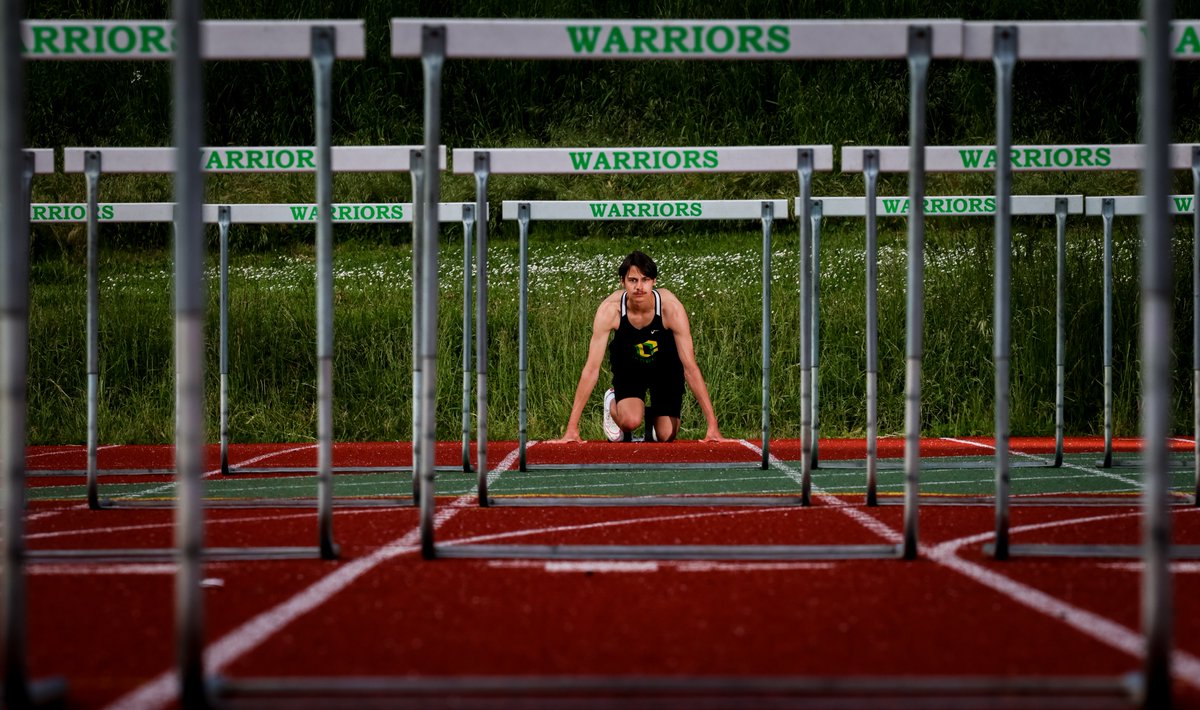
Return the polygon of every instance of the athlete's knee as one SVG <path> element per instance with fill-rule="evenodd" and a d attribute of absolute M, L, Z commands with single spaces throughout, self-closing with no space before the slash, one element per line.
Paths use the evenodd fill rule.
<path fill-rule="evenodd" d="M 676 439 L 679 427 L 678 424 L 668 419 L 665 424 L 660 420 L 654 427 L 656 441 L 667 443 L 672 442 Z"/>
<path fill-rule="evenodd" d="M 620 428 L 625 431 L 632 431 L 638 428 L 642 423 L 642 412 L 632 407 L 627 408 L 619 407 L 614 419 Z"/>

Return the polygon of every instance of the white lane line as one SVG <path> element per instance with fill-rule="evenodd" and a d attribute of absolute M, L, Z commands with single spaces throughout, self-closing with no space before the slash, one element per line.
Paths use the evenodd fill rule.
<path fill-rule="evenodd" d="M 32 453 L 26 453 L 26 460 L 70 453 L 86 453 L 87 447 L 83 445 L 51 451 Z M 113 444 L 108 445 L 102 445 L 97 447 L 97 451 L 115 448 L 123 445 Z"/>
<path fill-rule="evenodd" d="M 87 576 L 110 575 L 161 575 L 174 574 L 177 570 L 177 563 L 141 563 L 115 564 L 98 562 L 82 564 L 34 564 L 27 567 L 27 574 L 41 576 Z"/>
<path fill-rule="evenodd" d="M 958 556 L 958 550 L 967 545 L 982 543 L 995 538 L 992 531 L 941 543 L 924 551 L 925 556 L 938 564 L 961 574 L 1028 608 L 1066 624 L 1082 634 L 1139 659 L 1144 658 L 1145 642 L 1142 634 L 1103 617 L 1075 606 L 1004 575 Z M 1200 689 L 1200 658 L 1176 647 L 1171 656 L 1172 675 L 1175 679 Z M 1012 527 L 1010 532 L 1015 533 L 1140 516 L 1134 512 L 1089 517 Z"/>
<path fill-rule="evenodd" d="M 420 526 L 381 547 L 368 556 L 354 559 L 339 566 L 336 570 L 284 602 L 256 616 L 207 646 L 204 655 L 205 670 L 209 675 L 218 674 L 231 663 L 255 648 L 290 623 L 324 604 L 356 580 L 384 562 L 417 549 L 420 539 Z M 109 708 L 127 710 L 164 707 L 177 700 L 177 671 L 174 667 L 110 704 Z M 460 497 L 434 514 L 434 529 L 438 528 L 475 500 L 472 494 Z M 514 450 L 488 474 L 489 482 L 511 468 L 518 458 L 519 450 Z"/>
<path fill-rule="evenodd" d="M 1112 479 L 1130 486 L 1135 490 L 1141 490 L 1142 486 L 1141 481 L 1099 468 L 1082 466 L 1064 461 L 1061 467 L 1087 472 L 1094 475 Z M 981 448 L 995 452 L 994 445 L 962 439 L 943 437 L 942 440 Z M 1011 450 L 1012 455 L 1039 462 L 1048 465 L 1053 462 L 1042 456 Z"/>
<path fill-rule="evenodd" d="M 889 543 L 896 544 L 903 542 L 903 535 L 858 508 L 852 506 L 840 498 L 827 494 L 814 483 L 812 487 L 813 496 L 823 504 L 838 508 L 842 512 Z M 769 457 L 769 464 L 778 468 L 795 481 L 798 485 L 802 485 L 802 473 L 788 466 L 772 454 Z M 739 443 L 762 456 L 762 448 L 746 440 L 742 439 Z"/>
<path fill-rule="evenodd" d="M 1131 562 L 1109 563 L 1104 563 L 1097 565 L 1101 568 L 1140 573 L 1143 571 L 1143 563 L 1139 561 Z M 1191 574 L 1200 573 L 1200 562 L 1171 562 L 1169 571 L 1173 574 Z"/>
<path fill-rule="evenodd" d="M 958 557 L 956 553 L 963 546 L 974 543 L 981 543 L 994 538 L 993 531 L 922 548 L 922 555 L 942 566 L 955 571 L 1035 611 L 1067 624 L 1079 632 L 1139 659 L 1144 656 L 1144 642 L 1141 634 L 1102 617 L 1074 606 L 1003 575 Z M 1200 689 L 1200 659 L 1177 648 L 1172 655 L 1172 676 Z M 1137 511 L 1016 527 L 1011 529 L 1012 533 L 1141 515 Z M 881 526 L 888 529 L 899 539 L 900 534 L 885 524 L 835 498 L 842 505 L 837 509 L 861 523 L 865 517 L 872 522 L 868 527 L 874 531 Z M 756 449 L 749 441 L 743 444 Z M 787 472 L 787 467 L 780 464 L 781 468 Z"/>
<path fill-rule="evenodd" d="M 692 573 L 729 572 L 739 573 L 759 571 L 806 571 L 832 569 L 834 565 L 828 562 L 752 562 L 730 561 L 547 561 L 525 560 L 494 560 L 488 562 L 488 567 L 503 569 L 528 569 L 549 572 L 622 573 L 643 573 L 667 570 Z"/>
<path fill-rule="evenodd" d="M 206 667 L 209 673 L 216 673 L 276 633 L 287 624 L 323 603 L 356 579 L 385 561 L 418 549 L 419 531 L 414 530 L 378 550 L 370 556 L 351 561 L 286 602 L 250 620 L 210 646 L 205 654 Z M 176 676 L 173 668 L 113 703 L 110 708 L 162 707 L 176 700 Z M 875 525 L 868 525 L 873 530 L 880 528 L 887 533 L 887 539 L 900 539 L 900 534 L 881 522 L 833 497 L 821 496 L 825 502 L 861 522 L 863 517 Z M 458 499 L 447 508 L 443 508 L 435 519 L 435 527 L 445 522 L 474 499 L 469 495 Z M 454 541 L 459 544 L 543 533 L 547 530 L 526 530 L 482 536 Z M 502 472 L 510 469 L 518 456 L 515 450 L 489 474 L 489 482 Z M 651 517 L 642 519 L 577 526 L 573 528 L 606 527 L 652 521 Z M 797 472 L 775 460 L 775 464 L 796 481 Z M 791 507 L 739 512 L 733 514 L 786 511 Z M 675 517 L 704 517 L 720 513 L 710 513 Z M 743 441 L 743 445 L 756 451 L 754 444 Z M 1181 664 L 1175 663 L 1176 674 L 1181 673 Z M 1189 662 L 1196 659 L 1185 654 L 1184 660 Z M 997 575 L 1000 579 L 1016 584 L 1013 580 Z M 987 539 L 992 535 L 986 532 L 981 539 Z M 1195 672 L 1192 677 L 1200 679 L 1200 672 Z M 1074 524 L 1078 521 L 1069 521 L 1064 524 Z M 1190 667 L 1182 672 L 1191 672 Z"/>
<path fill-rule="evenodd" d="M 316 448 L 317 444 L 307 444 L 301 446 L 270 452 L 239 462 L 237 466 L 244 466 L 260 462 L 278 456 Z M 133 499 L 149 497 L 162 493 L 166 493 L 175 490 L 176 482 L 172 481 L 156 487 L 124 496 L 126 498 Z M 202 473 L 202 479 L 208 479 L 221 472 L 220 467 Z"/>
<path fill-rule="evenodd" d="M 79 536 L 155 530 L 173 529 L 177 526 L 172 520 L 161 523 L 115 526 L 96 528 L 65 530 L 32 534 L 24 536 L 27 540 L 38 539 L 36 540 Z M 216 525 L 282 521 L 300 519 L 312 519 L 315 513 L 311 512 L 274 515 L 257 515 L 248 517 L 224 518 L 214 519 L 209 517 L 205 522 L 205 526 Z M 344 516 L 384 512 L 393 512 L 395 508 L 383 507 L 366 507 L 368 508 L 340 509 L 335 513 L 340 517 Z M 163 514 L 171 514 L 170 509 L 163 509 Z"/>

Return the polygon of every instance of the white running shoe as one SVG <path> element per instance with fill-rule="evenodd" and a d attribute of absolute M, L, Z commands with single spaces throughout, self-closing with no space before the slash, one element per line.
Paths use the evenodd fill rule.
<path fill-rule="evenodd" d="M 611 413 L 611 407 L 615 399 L 615 388 L 609 388 L 604 395 L 603 406 L 603 414 L 602 425 L 607 439 L 611 442 L 616 442 L 621 441 L 624 437 L 624 433 L 614 420 Z"/>

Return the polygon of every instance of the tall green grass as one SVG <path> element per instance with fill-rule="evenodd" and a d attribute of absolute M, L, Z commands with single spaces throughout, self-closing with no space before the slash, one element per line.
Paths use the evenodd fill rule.
<path fill-rule="evenodd" d="M 649 224 L 641 235 L 593 236 L 538 223 L 532 232 L 530 264 L 529 436 L 537 439 L 559 436 L 565 424 L 599 300 L 618 287 L 615 268 L 628 250 L 643 248 L 660 262 L 659 286 L 676 291 L 689 310 L 698 357 L 726 435 L 755 438 L 760 422 L 761 233 L 756 225 L 676 230 Z M 315 431 L 314 263 L 311 247 L 303 245 L 278 251 L 239 253 L 231 268 L 231 427 L 235 441 L 296 441 L 312 439 Z M 411 430 L 411 267 L 409 246 L 350 241 L 339 245 L 335 258 L 335 432 L 343 440 L 406 440 Z M 948 219 L 929 221 L 922 429 L 932 435 L 988 434 L 992 429 L 991 221 Z M 107 442 L 167 442 L 172 434 L 170 263 L 164 251 L 106 250 L 101 262 L 101 440 Z M 80 261 L 65 255 L 35 263 L 31 337 L 30 438 L 35 443 L 77 443 L 85 440 L 84 269 Z M 822 231 L 819 387 L 823 436 L 860 436 L 864 429 L 864 261 L 861 222 L 827 220 Z M 1050 434 L 1054 419 L 1054 226 L 1051 220 L 1018 219 L 1014 255 L 1012 428 L 1018 434 Z M 1102 427 L 1100 228 L 1096 220 L 1075 219 L 1068 232 L 1067 432 L 1096 434 Z M 496 233 L 489 256 L 489 411 L 492 437 L 511 440 L 517 432 L 518 249 L 510 222 Z M 799 423 L 798 260 L 794 222 L 777 222 L 772 259 L 772 418 L 775 436 L 797 436 Z M 897 435 L 903 427 L 905 237 L 903 221 L 884 220 L 880 232 L 880 428 Z M 448 227 L 442 247 L 437 426 L 439 438 L 456 438 L 460 429 L 462 268 L 461 229 Z M 1126 231 L 1116 241 L 1116 423 L 1118 435 L 1137 432 L 1137 240 Z M 1177 364 L 1175 420 L 1189 422 L 1190 302 L 1181 292 L 1176 304 Z M 217 437 L 217 314 L 215 266 L 209 266 L 208 354 L 210 437 Z M 682 436 L 702 436 L 704 423 L 691 398 L 686 398 Z M 606 373 L 583 420 L 584 437 L 600 438 L 598 407 Z M 1185 287 L 1190 241 L 1181 223 L 1176 256 L 1179 284 Z"/>
<path fill-rule="evenodd" d="M 451 61 L 445 66 L 442 137 L 454 147 L 669 145 L 902 145 L 908 142 L 908 77 L 904 62 L 589 62 Z M 535 227 L 531 318 L 530 435 L 541 439 L 562 433 L 596 302 L 616 284 L 615 265 L 630 248 L 643 248 L 661 261 L 663 286 L 677 291 L 691 310 L 700 360 L 726 434 L 755 436 L 759 421 L 758 231 L 755 226 L 601 223 Z M 1136 19 L 1141 5 L 1131 0 L 881 2 L 877 0 L 762 2 L 664 0 L 635 13 L 627 2 L 534 0 L 516 8 L 498 0 L 475 0 L 452 7 L 416 2 L 268 0 L 253 4 L 209 0 L 205 16 L 219 19 L 357 17 L 367 22 L 367 58 L 334 67 L 334 144 L 414 144 L 423 139 L 420 63 L 389 57 L 388 18 L 429 16 L 502 17 L 819 18 Z M 312 228 L 266 225 L 234 229 L 232 427 L 237 441 L 308 439 L 315 430 Z M 404 439 L 410 428 L 409 235 L 407 229 L 337 226 L 336 431 L 340 439 Z M 101 437 L 106 441 L 168 442 L 172 418 L 169 235 L 162 226 L 103 226 Z M 938 434 L 986 433 L 991 429 L 991 240 L 989 220 L 929 220 L 924 430 Z M 168 63 L 31 62 L 27 66 L 26 142 L 35 147 L 170 145 L 172 137 Z M 81 442 L 85 435 L 83 226 L 35 228 L 29 431 L 35 443 Z M 1137 64 L 1025 63 L 1016 68 L 1014 140 L 1018 143 L 1137 142 Z M 205 141 L 211 145 L 295 145 L 312 143 L 312 75 L 308 63 L 213 62 L 205 66 Z M 823 232 L 821 413 L 824 435 L 858 434 L 864 429 L 862 224 L 829 220 Z M 1013 432 L 1049 433 L 1053 422 L 1053 223 L 1024 217 L 1014 224 Z M 797 194 L 794 174 L 705 176 L 503 177 L 491 181 L 492 199 L 684 198 L 788 198 Z M 1071 433 L 1100 430 L 1100 306 L 1099 225 L 1079 218 L 1069 228 L 1067 426 Z M 511 439 L 516 433 L 516 230 L 493 221 L 490 358 L 493 435 Z M 994 141 L 991 63 L 933 62 L 929 85 L 929 143 L 984 144 Z M 795 435 L 799 419 L 795 223 L 778 222 L 775 255 L 772 418 L 778 435 Z M 881 224 L 881 428 L 894 434 L 902 428 L 904 224 Z M 1121 434 L 1137 431 L 1136 225 L 1118 225 L 1117 424 Z M 448 229 L 444 243 L 438 433 L 451 439 L 459 429 L 461 255 L 457 230 Z M 314 199 L 311 176 L 210 176 L 209 202 L 292 202 Z M 1136 194 L 1136 174 L 1017 174 L 1014 189 L 1023 194 Z M 133 0 L 108 3 L 50 0 L 28 8 L 38 18 L 160 18 L 163 3 Z M 1200 142 L 1200 64 L 1175 64 L 1175 141 Z M 336 201 L 407 201 L 412 191 L 406 176 L 336 175 Z M 173 198 L 169 176 L 103 176 L 101 201 L 165 201 Z M 1178 224 L 1176 361 L 1190 361 L 1187 229 Z M 34 201 L 81 202 L 85 196 L 82 176 L 59 174 L 36 179 Z M 988 175 L 929 176 L 928 194 L 987 194 L 993 189 Z M 814 195 L 861 195 L 861 176 L 836 172 L 815 177 Z M 210 268 L 209 410 L 216 413 L 216 281 Z M 443 175 L 444 200 L 473 200 L 470 177 Z M 1188 422 L 1186 371 L 1178 370 L 1176 420 Z M 689 403 L 683 436 L 700 436 L 702 421 Z M 883 195 L 907 192 L 900 174 L 880 180 Z M 600 436 L 594 416 L 584 418 L 584 436 Z M 1189 175 L 1178 174 L 1174 190 L 1190 193 Z M 1195 14 L 1189 3 L 1176 2 L 1176 15 Z"/>

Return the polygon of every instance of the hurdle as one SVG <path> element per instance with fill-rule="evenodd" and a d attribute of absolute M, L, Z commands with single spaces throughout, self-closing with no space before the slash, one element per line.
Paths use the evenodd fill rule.
<path fill-rule="evenodd" d="M 809 190 L 814 172 L 832 170 L 832 146 L 709 147 L 538 148 L 524 149 L 455 149 L 453 164 L 455 173 L 473 172 L 475 176 L 477 205 L 486 205 L 488 180 L 491 174 L 515 175 L 544 174 L 569 175 L 610 174 L 744 173 L 796 172 L 801 191 Z M 480 413 L 478 463 L 477 470 L 486 472 L 487 406 L 485 342 L 487 297 L 485 255 L 487 246 L 487 235 L 481 220 L 476 242 L 480 245 L 480 286 L 477 329 L 481 348 L 477 358 L 480 367 L 478 407 Z M 524 392 L 522 388 L 519 442 L 519 466 L 525 471 L 526 434 L 524 424 Z M 486 475 L 479 476 L 480 501 L 486 506 Z M 765 447 L 762 456 L 762 468 L 767 468 L 769 452 Z M 519 310 L 523 324 L 527 315 L 523 305 Z M 597 219 L 580 213 L 575 219 Z M 763 431 L 769 427 L 764 409 Z M 685 219 L 672 211 L 671 219 Z M 756 213 L 752 217 L 759 220 L 763 215 Z"/>
<path fill-rule="evenodd" d="M 1122 460 L 1114 458 L 1111 445 L 1112 437 L 1111 417 L 1113 396 L 1112 355 L 1113 251 L 1113 230 L 1115 218 L 1129 216 L 1143 217 L 1147 214 L 1145 197 L 1141 196 L 1091 196 L 1086 199 L 1086 215 L 1093 217 L 1099 216 L 1103 222 L 1104 274 L 1105 434 L 1105 458 L 1097 465 L 1108 467 L 1139 466 L 1140 459 Z M 1195 195 L 1170 195 L 1169 215 L 1174 216 L 1193 216 L 1193 225 L 1200 225 L 1196 218 Z M 1198 505 L 1200 500 L 1200 468 L 1196 468 L 1191 496 L 1172 492 L 1172 504 Z M 1200 156 L 1200 146 L 1172 146 L 1171 169 L 1179 169 L 1175 158 L 1186 152 Z M 1200 390 L 1200 355 L 1194 355 L 1193 367 L 1194 395 Z M 1193 270 L 1200 270 L 1200 248 L 1195 248 L 1193 254 Z M 1200 341 L 1200 323 L 1193 323 L 1193 338 Z M 1200 299 L 1200 287 L 1193 287 L 1193 303 Z M 1200 397 L 1194 400 L 1195 411 L 1200 411 Z M 1200 182 L 1194 182 L 1196 189 L 1200 191 Z M 1200 465 L 1193 460 L 1194 467 Z"/>
<path fill-rule="evenodd" d="M 228 325 L 229 281 L 228 238 L 231 224 L 314 224 L 318 206 L 314 204 L 289 203 L 285 204 L 246 204 L 204 205 L 203 216 L 205 224 L 217 224 L 220 229 L 220 314 L 219 339 L 221 383 L 220 417 L 222 473 L 301 473 L 314 471 L 313 467 L 227 467 L 227 451 L 229 435 L 228 418 L 229 332 Z M 332 205 L 333 222 L 338 223 L 409 224 L 413 222 L 412 203 L 348 203 Z M 170 223 L 173 203 L 98 203 L 97 207 L 99 223 Z M 69 203 L 65 204 L 36 204 L 31 206 L 31 222 L 35 224 L 87 222 L 88 204 Z M 439 222 L 462 222 L 465 234 L 469 234 L 474 220 L 474 203 L 442 203 L 439 208 Z M 268 504 L 272 507 L 308 506 L 288 498 L 267 501 L 225 501 L 219 506 L 210 503 L 208 507 L 258 507 Z M 160 507 L 165 504 L 154 501 L 114 501 L 98 496 L 98 478 L 88 478 L 102 507 Z M 333 472 L 361 472 L 406 471 L 406 467 L 334 466 Z M 169 473 L 172 469 L 107 469 L 104 473 L 126 475 Z M 334 498 L 334 506 L 388 504 L 385 500 Z M 408 152 L 387 147 L 372 149 L 387 163 Z M 70 470 L 47 470 L 27 475 L 63 475 L 77 472 Z M 376 171 L 375 161 L 366 161 L 369 170 Z M 368 158 L 368 153 L 361 153 L 360 158 Z"/>
<path fill-rule="evenodd" d="M 1104 257 L 1103 288 L 1104 348 L 1103 352 L 1104 420 L 1104 458 L 1097 464 L 1105 468 L 1136 467 L 1140 465 L 1139 459 L 1121 459 L 1114 457 L 1113 447 L 1114 425 L 1113 338 L 1113 217 L 1124 215 L 1144 215 L 1144 203 L 1136 198 L 1114 197 L 1114 206 L 1119 204 L 1122 211 L 1105 214 L 1105 198 L 1089 199 L 1089 216 L 1100 216 L 1103 221 L 1103 249 Z M 1193 191 L 1200 191 L 1200 145 L 1188 144 L 1172 144 L 1169 148 L 1169 166 L 1171 170 L 1191 170 L 1193 175 Z M 1200 433 L 1200 386 L 1200 359 L 1194 357 L 1193 368 L 1194 430 Z M 1193 214 L 1194 195 L 1171 195 L 1171 215 Z M 1146 161 L 1142 145 L 1127 146 L 1129 170 L 1140 169 Z M 1195 443 L 1192 463 L 1199 488 L 1200 486 L 1200 457 L 1195 457 L 1196 448 L 1200 445 Z M 1193 248 L 1193 277 L 1200 273 L 1200 248 Z M 1193 344 L 1200 343 L 1200 324 L 1193 323 Z M 1193 305 L 1200 302 L 1200 285 L 1193 284 Z M 1193 218 L 1193 241 L 1200 237 L 1200 223 Z M 1187 468 L 1187 462 L 1169 458 L 1170 464 Z"/>
<path fill-rule="evenodd" d="M 564 175 L 616 174 L 739 173 L 795 172 L 802 192 L 810 191 L 813 172 L 832 170 L 832 146 L 793 146 L 709 147 L 649 147 L 456 149 L 453 154 L 454 173 L 474 173 L 477 211 L 486 207 L 489 177 L 494 174 L 507 175 L 551 174 Z M 476 237 L 479 268 L 477 303 L 477 462 L 479 502 L 488 506 L 486 466 L 488 429 L 486 351 L 487 334 L 486 311 L 488 299 L 486 265 L 487 233 L 486 220 L 479 220 Z M 526 457 L 525 396 L 526 339 L 520 339 L 519 467 L 523 472 L 527 467 Z M 764 399 L 762 469 L 768 468 L 769 452 L 769 413 Z M 519 309 L 521 333 L 527 326 L 526 300 Z M 527 278 L 521 278 L 522 299 L 527 298 Z M 567 219 L 596 219 L 580 214 Z M 764 359 L 764 373 L 769 373 L 769 364 Z M 464 391 L 464 406 L 470 401 Z M 752 218 L 763 219 L 757 212 Z"/>
<path fill-rule="evenodd" d="M 1196 21 L 1172 21 L 1170 8 L 1164 3 L 1145 3 L 1142 22 L 1076 22 L 964 23 L 963 58 L 993 61 L 996 71 L 996 126 L 998 154 L 1004 156 L 1011 145 L 1013 71 L 1017 61 L 1142 61 L 1140 117 L 1145 160 L 1134 167 L 1141 170 L 1147 203 L 1155 207 L 1146 210 L 1142 220 L 1141 281 L 1142 411 L 1144 544 L 1139 553 L 1144 562 L 1142 597 L 1146 644 L 1139 694 L 1146 708 L 1169 704 L 1171 696 L 1170 660 L 1172 604 L 1169 559 L 1181 552 L 1170 545 L 1168 454 L 1170 378 L 1167 349 L 1153 347 L 1170 339 L 1172 275 L 1169 230 L 1169 173 L 1172 169 L 1170 67 L 1172 60 L 1194 60 L 1200 57 L 1182 38 L 1197 31 Z M 1007 559 L 1017 547 L 1009 543 L 1007 432 L 1008 293 L 998 278 L 996 303 L 997 415 L 997 501 L 995 542 L 984 549 L 998 559 Z M 1009 160 L 999 160 L 996 166 L 996 194 L 1002 208 L 996 219 L 997 276 L 1008 276 L 1011 237 L 1007 214 L 1013 166 Z M 1069 556 L 1110 556 L 1104 546 L 1041 546 L 1020 546 L 1022 554 L 1057 554 Z"/>
<path fill-rule="evenodd" d="M 851 461 L 820 462 L 814 447 L 813 466 L 834 469 L 866 469 L 866 505 L 878 505 L 876 470 L 901 468 L 878 460 L 877 451 L 878 424 L 877 419 L 878 328 L 877 323 L 878 256 L 877 243 L 877 221 L 879 214 L 891 218 L 905 218 L 911 213 L 909 197 L 879 197 L 875 194 L 881 153 L 880 149 L 865 149 L 862 156 L 867 176 L 868 195 L 864 197 L 834 197 L 814 198 L 813 221 L 813 244 L 814 274 L 819 271 L 819 241 L 822 218 L 864 218 L 866 222 L 865 262 L 866 266 L 866 457 L 862 464 Z M 1064 341 L 1064 302 L 1065 228 L 1068 215 L 1084 214 L 1084 197 L 1080 195 L 1021 195 L 1013 197 L 1013 215 L 1055 216 L 1057 229 L 1057 257 L 1060 270 L 1057 283 L 1056 330 L 1059 345 L 1056 387 L 1056 445 L 1054 466 L 1062 465 L 1063 431 L 1062 421 L 1065 351 L 1061 346 Z M 995 215 L 997 204 L 994 196 L 928 196 L 923 200 L 926 217 L 989 217 Z M 817 432 L 817 356 L 819 299 L 814 298 L 813 341 L 814 383 L 813 430 Z M 922 468 L 973 468 L 990 467 L 990 463 L 951 461 L 933 464 L 923 459 Z M 903 163 L 902 148 L 897 148 L 894 155 L 885 155 L 885 160 L 893 161 L 898 168 Z M 923 497 L 922 503 L 945 504 L 949 499 Z M 1038 462 L 1022 462 L 1014 465 L 1043 466 Z M 934 148 L 927 148 L 927 156 L 933 161 Z"/>
<path fill-rule="evenodd" d="M 739 30 L 719 21 L 590 21 L 418 20 L 392 19 L 392 57 L 421 57 L 425 75 L 425 139 L 427 147 L 437 142 L 440 134 L 441 74 L 446 58 L 597 59 L 905 59 L 909 62 L 911 139 L 915 147 L 925 145 L 926 88 L 929 63 L 933 57 L 955 57 L 961 53 L 961 21 L 749 21 L 737 23 Z M 801 263 L 800 269 L 802 405 L 802 497 L 807 504 L 811 495 L 811 471 L 808 461 L 812 425 L 808 418 L 811 365 L 808 359 L 809 302 L 808 201 L 812 191 L 801 185 L 802 211 L 799 220 Z M 421 514 L 422 554 L 428 559 L 436 556 L 433 535 L 433 470 L 429 461 L 421 467 Z M 916 511 L 914 490 L 913 506 L 906 508 L 906 535 L 899 553 L 892 544 L 871 550 L 870 555 L 916 557 Z M 923 194 L 923 153 L 914 149 L 910 188 L 918 202 Z M 431 368 L 436 366 L 436 335 L 426 326 L 421 355 Z M 427 424 L 432 424 L 435 401 L 431 386 L 423 391 Z M 700 40 L 692 49 L 682 44 L 677 33 L 692 34 L 684 27 L 693 27 Z M 425 203 L 436 204 L 439 185 L 432 179 L 426 183 Z M 437 264 L 432 228 L 427 223 L 423 235 L 432 248 L 427 263 Z M 436 308 L 436 285 L 428 281 L 424 288 L 428 308 Z M 770 32 L 781 38 L 768 51 L 760 42 Z M 633 553 L 654 556 L 668 553 L 662 548 L 647 548 Z M 692 550 L 692 554 L 738 554 L 733 550 Z M 924 240 L 917 220 L 913 220 L 912 241 Z M 435 436 L 432 425 L 425 428 L 424 438 L 431 444 Z M 548 554 L 572 554 L 568 548 L 555 547 Z M 729 38 L 719 46 L 713 42 L 718 35 Z M 663 39 L 663 52 L 650 37 Z M 477 342 L 484 341 L 484 331 L 478 331 Z M 601 34 L 608 36 L 603 45 L 598 41 Z M 741 46 L 731 53 L 740 35 Z M 631 46 L 625 36 L 639 40 Z M 485 245 L 477 238 L 477 251 Z M 480 292 L 487 282 L 480 278 Z M 793 549 L 787 555 L 802 554 Z"/>
<path fill-rule="evenodd" d="M 87 337 L 88 359 L 88 503 L 93 510 L 104 506 L 95 492 L 98 472 L 99 308 L 99 267 L 98 263 L 100 211 L 98 205 L 101 173 L 147 174 L 170 173 L 176 169 L 174 148 L 64 148 L 64 173 L 84 173 L 87 187 L 89 220 L 87 232 L 88 274 L 88 322 Z M 317 149 L 308 146 L 260 147 L 211 147 L 202 149 L 199 164 L 207 173 L 317 173 Z M 409 170 L 411 146 L 339 146 L 331 149 L 330 172 L 400 172 Z M 318 240 L 317 270 L 320 275 L 317 300 L 318 330 L 328 321 L 327 330 L 332 331 L 332 237 L 330 233 L 328 249 L 323 247 L 323 240 Z M 227 388 L 227 349 L 221 346 L 221 453 L 222 473 L 228 473 Z M 318 388 L 332 398 L 332 368 L 318 364 Z M 319 448 L 330 452 L 328 457 L 332 467 L 332 425 L 318 435 Z M 221 323 L 227 322 L 225 277 L 222 273 Z M 320 230 L 320 219 L 314 221 Z"/>
<path fill-rule="evenodd" d="M 331 249 L 331 193 L 330 157 L 332 65 L 335 58 L 361 58 L 366 55 L 362 20 L 281 21 L 212 21 L 201 24 L 199 5 L 187 0 L 175 0 L 172 21 L 19 21 L 19 17 L 7 18 L 13 55 L 22 50 L 26 59 L 97 60 L 172 60 L 174 69 L 174 147 L 185 154 L 200 156 L 202 143 L 201 60 L 310 60 L 314 75 L 314 87 L 318 221 L 318 251 Z M 186 160 L 177 164 L 175 234 L 176 472 L 181 492 L 176 514 L 179 569 L 177 575 L 177 657 L 180 668 L 181 702 L 187 706 L 206 705 L 209 699 L 203 671 L 203 601 L 200 587 L 203 528 L 200 481 L 203 465 L 203 265 L 201 164 Z M 328 371 L 332 355 L 332 329 L 319 327 L 318 359 Z M 319 429 L 331 430 L 331 392 L 319 389 Z M 337 550 L 326 543 L 321 550 L 322 557 L 333 558 Z M 5 108 L 15 114 L 21 100 L 15 97 Z M 6 483 L 19 485 L 24 465 Z M 331 448 L 318 454 L 324 463 L 331 463 Z M 6 609 L 6 616 L 24 612 L 20 605 Z M 318 282 L 329 281 L 328 273 L 318 275 Z M 23 639 L 16 643 L 23 658 Z M 26 402 L 12 405 L 23 410 Z M 99 201 L 92 194 L 89 205 Z"/>
<path fill-rule="evenodd" d="M 769 465 L 769 439 L 771 271 L 771 238 L 774 215 L 787 216 L 786 200 L 605 200 L 601 201 L 504 201 L 502 219 L 518 221 L 520 234 L 519 281 L 519 440 L 518 444 L 520 471 L 571 468 L 578 469 L 593 467 L 585 464 L 564 465 L 528 465 L 525 458 L 527 442 L 528 296 L 528 245 L 531 222 L 556 220 L 569 221 L 639 221 L 759 220 L 762 228 L 762 322 L 761 326 L 762 358 L 762 461 L 751 465 L 765 470 Z M 706 498 L 671 496 L 609 498 L 587 497 L 551 497 L 500 499 L 488 498 L 485 476 L 479 490 L 480 505 L 643 505 L 668 503 L 674 505 L 777 505 L 798 500 L 765 498 L 761 496 Z M 755 148 L 740 150 L 780 154 L 785 164 L 808 148 Z M 679 464 L 603 464 L 604 468 L 654 468 L 679 467 Z M 832 150 L 814 149 L 818 157 L 817 166 L 832 164 Z"/>

